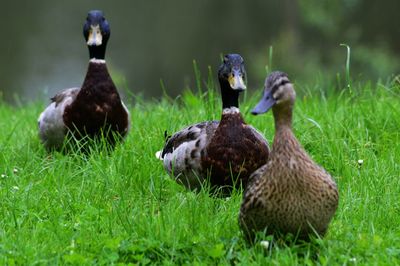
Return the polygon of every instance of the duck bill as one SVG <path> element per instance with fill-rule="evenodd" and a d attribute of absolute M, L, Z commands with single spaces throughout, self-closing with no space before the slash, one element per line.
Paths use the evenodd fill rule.
<path fill-rule="evenodd" d="M 246 86 L 243 79 L 243 75 L 240 70 L 233 70 L 231 74 L 229 75 L 228 80 L 231 88 L 234 90 L 242 91 L 246 89 Z"/>
<path fill-rule="evenodd" d="M 272 92 L 270 91 L 266 92 L 265 91 L 264 95 L 257 105 L 254 108 L 251 112 L 254 115 L 262 114 L 266 112 L 272 108 L 275 105 L 276 101 L 272 96 Z"/>
<path fill-rule="evenodd" d="M 100 46 L 102 43 L 102 36 L 101 31 L 99 25 L 91 25 L 90 27 L 88 40 L 87 41 L 87 45 L 90 46 Z"/>

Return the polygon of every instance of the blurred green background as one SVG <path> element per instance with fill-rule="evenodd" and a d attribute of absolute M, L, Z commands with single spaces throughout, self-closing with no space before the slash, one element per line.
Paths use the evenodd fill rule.
<path fill-rule="evenodd" d="M 109 42 L 106 57 L 111 72 L 121 90 L 149 98 L 162 96 L 160 82 L 162 78 L 168 94 L 174 96 L 194 84 L 193 60 L 197 61 L 200 70 L 205 77 L 210 65 L 215 73 L 220 61 L 220 55 L 227 53 L 240 53 L 245 59 L 249 79 L 248 84 L 251 92 L 262 87 L 267 68 L 285 70 L 293 80 L 311 87 L 315 84 L 334 84 L 340 89 L 337 74 L 343 76 L 347 50 L 339 44 L 346 43 L 351 47 L 351 72 L 353 79 L 364 81 L 387 80 L 400 73 L 400 30 L 398 16 L 400 1 L 396 0 L 377 1 L 371 0 L 340 0 L 336 1 L 312 0 L 295 1 L 289 0 L 276 1 L 254 0 L 206 0 L 198 1 L 174 0 L 130 1 L 126 0 L 112 1 L 99 0 L 95 1 L 7 1 L 1 0 L 0 21 L 2 28 L 0 42 L 0 97 L 10 102 L 14 101 L 17 94 L 20 100 L 43 99 L 64 88 L 80 85 L 84 79 L 88 58 L 88 53 L 82 34 L 82 28 L 88 9 L 102 9 L 111 25 L 111 38 Z M 271 45 L 273 49 L 272 67 L 269 64 L 269 51 Z"/>

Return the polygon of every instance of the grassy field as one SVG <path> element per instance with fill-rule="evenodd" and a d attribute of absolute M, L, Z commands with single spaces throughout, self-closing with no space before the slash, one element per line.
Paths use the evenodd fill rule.
<path fill-rule="evenodd" d="M 217 264 L 266 265 L 320 264 L 325 265 L 391 265 L 400 264 L 400 88 L 393 85 L 354 85 L 352 89 L 340 93 L 321 86 L 311 88 L 297 84 L 298 97 L 295 110 L 294 125 L 296 135 L 308 152 L 336 178 L 340 193 L 340 205 L 325 238 L 312 243 L 287 246 L 276 246 L 266 251 L 261 245 L 247 246 L 239 230 L 237 219 L 242 193 L 238 190 L 228 199 L 210 198 L 206 192 L 195 194 L 185 190 L 168 177 L 154 153 L 163 146 L 165 129 L 171 133 L 191 123 L 212 119 L 219 119 L 221 112 L 219 93 L 212 89 L 207 93 L 185 93 L 177 99 L 164 98 L 161 102 L 136 100 L 130 107 L 132 114 L 132 129 L 126 141 L 111 154 L 100 148 L 87 156 L 75 154 L 46 153 L 38 140 L 36 119 L 44 107 L 44 102 L 15 107 L 0 103 L 0 265 L 39 264 L 167 264 L 213 265 Z M 274 131 L 271 113 L 255 117 L 249 113 L 258 99 L 259 91 L 255 97 L 242 97 L 241 109 L 246 121 L 262 131 L 270 142 L 273 138 Z M 363 160 L 362 166 L 357 160 Z"/>

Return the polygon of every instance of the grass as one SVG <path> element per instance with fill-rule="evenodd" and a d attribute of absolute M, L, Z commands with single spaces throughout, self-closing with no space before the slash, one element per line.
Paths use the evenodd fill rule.
<path fill-rule="evenodd" d="M 219 94 L 212 89 L 194 94 L 187 90 L 179 99 L 164 98 L 159 102 L 137 101 L 131 108 L 133 127 L 125 143 L 118 146 L 112 154 L 99 147 L 90 155 L 74 154 L 46 153 L 38 140 L 36 120 L 43 107 L 44 103 L 33 103 L 26 106 L 13 107 L 0 103 L 0 243 L 0 265 L 37 264 L 150 264 L 157 263 L 169 265 L 178 264 L 203 265 L 215 264 L 268 265 L 292 265 L 296 264 L 347 265 L 400 265 L 400 88 L 393 85 L 357 85 L 353 83 L 351 95 L 348 91 L 338 93 L 328 88 L 297 86 L 298 97 L 294 117 L 295 134 L 308 152 L 336 178 L 340 192 L 340 205 L 325 238 L 308 244 L 274 247 L 267 251 L 261 245 L 247 246 L 240 233 L 237 220 L 242 194 L 237 190 L 232 197 L 225 199 L 212 198 L 205 192 L 195 194 L 185 190 L 169 178 L 154 154 L 163 144 L 164 129 L 171 133 L 191 123 L 219 118 L 221 112 Z M 249 114 L 257 99 L 258 92 L 255 97 L 245 96 L 240 107 L 246 121 L 262 131 L 271 142 L 274 132 L 272 114 L 254 117 Z M 361 158 L 364 164 L 357 164 Z"/>

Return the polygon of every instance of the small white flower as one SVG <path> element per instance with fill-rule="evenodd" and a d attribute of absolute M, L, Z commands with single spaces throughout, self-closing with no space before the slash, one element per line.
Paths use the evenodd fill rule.
<path fill-rule="evenodd" d="M 7 176 L 5 174 L 1 174 L 1 178 L 6 178 Z"/>
<path fill-rule="evenodd" d="M 260 245 L 265 249 L 268 250 L 269 246 L 269 241 L 263 240 L 264 241 L 260 241 Z"/>
<path fill-rule="evenodd" d="M 73 239 L 72 238 L 70 247 L 73 249 L 74 249 L 76 245 L 75 244 L 75 240 Z"/>
<path fill-rule="evenodd" d="M 16 168 L 14 168 L 13 171 L 14 174 L 18 173 L 19 170 Z"/>
<path fill-rule="evenodd" d="M 363 160 L 361 159 L 358 160 L 358 165 L 362 166 L 361 165 L 363 164 Z"/>

